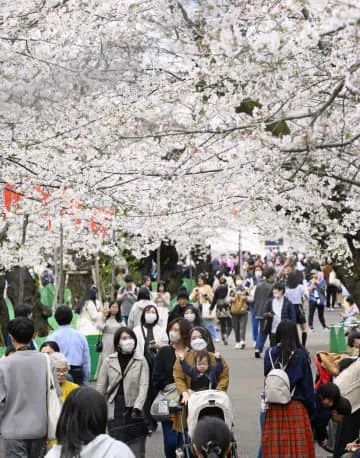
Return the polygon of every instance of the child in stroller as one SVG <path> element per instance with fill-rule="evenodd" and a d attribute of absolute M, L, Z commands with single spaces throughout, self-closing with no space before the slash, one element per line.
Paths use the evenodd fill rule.
<path fill-rule="evenodd" d="M 184 354 L 180 355 L 180 361 L 183 372 L 191 378 L 191 390 L 195 392 L 210 389 L 216 389 L 218 382 L 218 377 L 223 370 L 224 366 L 219 352 L 215 352 L 216 365 L 211 365 L 210 355 L 207 350 L 196 351 L 195 358 L 195 366 L 191 366 L 184 358 Z"/>

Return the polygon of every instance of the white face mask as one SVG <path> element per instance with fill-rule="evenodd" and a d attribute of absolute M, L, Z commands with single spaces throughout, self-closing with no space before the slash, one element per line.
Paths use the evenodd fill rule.
<path fill-rule="evenodd" d="M 132 339 L 127 339 L 129 340 L 122 341 L 120 342 L 120 346 L 121 350 L 125 353 L 132 353 L 135 347 L 135 341 Z"/>
<path fill-rule="evenodd" d="M 181 336 L 179 332 L 175 331 L 170 331 L 169 334 L 170 341 L 173 343 L 176 343 L 180 341 L 181 340 Z"/>
<path fill-rule="evenodd" d="M 237 287 L 241 287 L 243 284 L 242 280 L 236 280 L 236 285 Z"/>
<path fill-rule="evenodd" d="M 147 324 L 151 324 L 155 322 L 157 318 L 157 317 L 156 313 L 152 312 L 149 312 L 145 313 L 145 321 Z"/>
<path fill-rule="evenodd" d="M 255 277 L 258 279 L 262 278 L 262 272 L 260 271 L 255 271 Z"/>
<path fill-rule="evenodd" d="M 192 322 L 194 322 L 196 317 L 194 313 L 188 313 L 184 315 L 184 317 L 187 321 Z"/>
<path fill-rule="evenodd" d="M 198 338 L 191 341 L 191 348 L 196 351 L 200 351 L 203 350 L 207 348 L 207 343 L 204 339 L 200 338 Z"/>
<path fill-rule="evenodd" d="M 281 294 L 279 293 L 273 293 L 273 297 L 278 299 L 281 298 Z"/>

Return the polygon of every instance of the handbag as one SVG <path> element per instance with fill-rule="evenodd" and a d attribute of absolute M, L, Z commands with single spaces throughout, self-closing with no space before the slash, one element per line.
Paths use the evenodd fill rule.
<path fill-rule="evenodd" d="M 101 353 L 103 350 L 103 344 L 102 340 L 103 334 L 99 334 L 98 339 L 98 340 L 95 346 L 95 350 L 97 353 Z"/>
<path fill-rule="evenodd" d="M 148 435 L 148 430 L 143 416 L 136 417 L 132 417 L 128 411 L 123 418 L 117 418 L 108 422 L 108 431 L 109 435 L 117 440 L 121 441 L 125 443 L 130 443 L 137 439 Z"/>
<path fill-rule="evenodd" d="M 56 440 L 56 430 L 58 421 L 61 411 L 61 406 L 59 398 L 56 391 L 54 379 L 53 374 L 51 369 L 50 358 L 46 356 L 47 372 L 47 409 L 48 429 L 47 436 L 48 440 Z"/>
<path fill-rule="evenodd" d="M 171 420 L 173 414 L 170 411 L 169 407 L 174 407 L 172 406 L 178 405 L 179 397 L 176 387 L 175 383 L 172 383 L 165 386 L 163 390 L 160 390 L 156 397 L 151 406 L 150 413 L 153 418 L 157 421 L 167 421 Z"/>

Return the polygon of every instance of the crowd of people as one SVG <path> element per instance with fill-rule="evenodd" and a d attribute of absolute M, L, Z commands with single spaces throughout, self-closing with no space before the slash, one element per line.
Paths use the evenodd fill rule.
<path fill-rule="evenodd" d="M 341 457 L 348 445 L 357 439 L 360 427 L 360 385 L 358 381 L 360 362 L 356 357 L 343 364 L 336 380 L 315 386 L 307 347 L 308 331 L 315 332 L 313 315 L 317 312 L 322 331 L 327 332 L 324 309 L 336 307 L 340 288 L 346 299 L 347 309 L 340 314 L 344 322 L 360 313 L 355 303 L 344 291 L 330 264 L 311 261 L 300 255 L 284 258 L 275 253 L 265 257 L 245 256 L 241 272 L 231 272 L 230 266 L 220 266 L 212 279 L 201 273 L 190 295 L 185 286 L 178 289 L 175 304 L 170 308 L 171 297 L 164 282 L 159 282 L 154 293 L 150 288 L 150 277 L 146 276 L 139 287 L 129 273 L 112 302 L 104 306 L 97 300 L 97 288 L 91 287 L 80 304 L 76 328 L 72 326 L 74 311 L 64 305 L 57 307 L 54 316 L 59 328 L 51 333 L 38 351 L 33 341 L 34 327 L 30 309 L 21 306 L 16 309 L 17 317 L 9 322 L 8 350 L 0 363 L 0 430 L 5 446 L 5 457 L 116 457 L 146 457 L 147 438 L 162 423 L 164 457 L 175 458 L 186 450 L 187 417 L 193 395 L 209 390 L 228 391 L 230 367 L 218 350 L 220 342 L 226 347 L 233 330 L 235 349 L 243 350 L 247 346 L 246 329 L 250 317 L 255 358 L 261 358 L 268 338 L 269 343 L 264 355 L 265 388 L 260 416 L 262 436 L 258 457 L 315 457 L 315 441 L 325 448 L 328 440 L 328 425 L 332 420 L 338 424 L 334 448 L 334 458 Z M 198 457 L 235 456 L 233 434 L 226 424 L 210 415 L 201 417 L 191 439 L 191 454 Z M 100 354 L 96 371 L 94 388 L 89 387 L 91 364 L 87 335 L 98 335 L 97 350 Z M 50 436 L 48 427 L 55 413 L 49 402 L 51 380 L 60 406 L 55 438 Z M 360 338 L 348 322 L 353 346 L 360 345 Z"/>

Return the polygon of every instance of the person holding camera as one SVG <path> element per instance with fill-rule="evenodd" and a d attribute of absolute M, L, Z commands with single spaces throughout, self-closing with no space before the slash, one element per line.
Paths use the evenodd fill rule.
<path fill-rule="evenodd" d="M 326 284 L 325 280 L 319 277 L 319 271 L 315 269 L 311 269 L 311 279 L 308 283 L 309 303 L 309 324 L 310 332 L 314 332 L 313 321 L 315 310 L 317 310 L 319 319 L 324 331 L 328 333 L 329 329 L 326 324 L 325 319 L 324 313 L 326 302 Z"/>
<path fill-rule="evenodd" d="M 121 287 L 118 291 L 117 296 L 117 300 L 119 304 L 121 311 L 121 316 L 123 321 L 127 324 L 129 315 L 133 305 L 138 299 L 138 289 L 135 285 L 132 275 L 125 275 L 125 286 Z"/>

